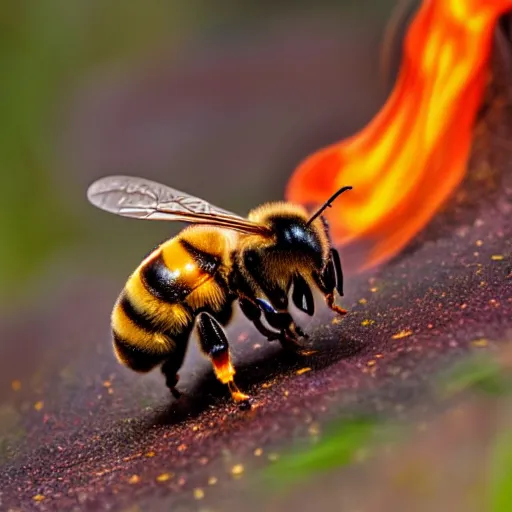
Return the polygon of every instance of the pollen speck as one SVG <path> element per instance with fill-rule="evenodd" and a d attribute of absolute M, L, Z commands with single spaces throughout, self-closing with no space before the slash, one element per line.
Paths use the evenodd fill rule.
<path fill-rule="evenodd" d="M 139 476 L 134 474 L 135 475 L 130 476 L 129 480 L 128 478 L 128 483 L 131 484 L 136 484 L 140 482 L 140 478 Z"/>
<path fill-rule="evenodd" d="M 213 486 L 211 485 L 215 485 L 218 481 L 219 480 L 215 477 L 213 476 L 208 479 L 208 485 Z"/>
<path fill-rule="evenodd" d="M 244 471 L 244 466 L 241 464 L 237 464 L 231 468 L 231 473 L 233 476 L 234 477 L 240 477 Z"/>
<path fill-rule="evenodd" d="M 44 405 L 44 401 L 39 401 L 34 404 L 34 409 L 37 411 L 41 411 L 43 409 Z"/>
<path fill-rule="evenodd" d="M 262 455 L 263 451 L 261 448 L 256 448 L 254 451 L 254 455 L 259 457 L 260 456 Z"/>
<path fill-rule="evenodd" d="M 305 367 L 307 368 L 303 368 L 296 371 L 297 376 L 298 375 L 301 375 L 307 372 L 311 371 L 311 368 L 309 367 Z"/>
<path fill-rule="evenodd" d="M 167 481 L 172 478 L 173 474 L 171 473 L 163 473 L 156 477 L 156 480 L 159 482 L 163 482 Z"/>
<path fill-rule="evenodd" d="M 492 255 L 491 258 L 493 261 L 502 261 L 504 258 L 504 256 L 500 254 L 495 254 L 497 255 Z"/>
<path fill-rule="evenodd" d="M 414 331 L 410 330 L 403 330 L 392 336 L 392 339 L 399 339 L 407 337 L 412 335 Z"/>
<path fill-rule="evenodd" d="M 18 391 L 21 389 L 22 385 L 20 380 L 14 380 L 11 382 L 11 386 L 12 390 L 17 392 Z"/>
<path fill-rule="evenodd" d="M 40 502 L 44 500 L 45 498 L 45 496 L 41 494 L 36 494 L 36 495 L 32 497 L 33 501 Z"/>
<path fill-rule="evenodd" d="M 193 494 L 194 492 L 194 497 L 196 500 L 200 500 L 204 498 L 204 491 L 200 488 L 195 488 Z"/>
<path fill-rule="evenodd" d="M 488 345 L 488 340 L 484 338 L 482 338 L 472 341 L 472 345 L 476 347 L 487 347 Z"/>

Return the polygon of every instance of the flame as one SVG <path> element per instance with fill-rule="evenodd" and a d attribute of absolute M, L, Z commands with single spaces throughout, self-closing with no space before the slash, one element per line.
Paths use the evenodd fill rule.
<path fill-rule="evenodd" d="M 289 182 L 286 193 L 288 200 L 306 204 L 324 202 L 328 196 L 344 185 L 353 185 L 353 190 L 342 197 L 327 214 L 334 243 L 341 246 L 363 242 L 366 247 L 365 256 L 358 266 L 359 272 L 389 259 L 404 247 L 428 222 L 461 181 L 464 176 L 471 146 L 473 124 L 490 76 L 489 62 L 495 25 L 499 16 L 512 7 L 512 0 L 424 0 L 407 31 L 398 79 L 390 96 L 378 115 L 361 131 L 354 136 L 316 152 L 299 165 Z"/>

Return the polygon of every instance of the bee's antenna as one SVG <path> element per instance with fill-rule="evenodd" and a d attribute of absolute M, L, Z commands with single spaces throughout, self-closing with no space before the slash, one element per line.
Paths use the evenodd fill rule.
<path fill-rule="evenodd" d="M 340 189 L 327 200 L 320 209 L 318 209 L 314 215 L 308 220 L 307 225 L 309 226 L 316 218 L 320 216 L 327 207 L 331 207 L 332 202 L 340 195 L 344 192 L 352 189 L 352 186 L 345 186 Z"/>

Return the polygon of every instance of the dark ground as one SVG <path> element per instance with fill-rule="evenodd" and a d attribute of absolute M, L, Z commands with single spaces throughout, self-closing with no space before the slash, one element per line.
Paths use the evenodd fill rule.
<path fill-rule="evenodd" d="M 178 404 L 169 397 L 158 372 L 140 378 L 118 366 L 111 353 L 107 319 L 120 284 L 96 283 L 88 275 L 68 284 L 56 300 L 45 303 L 2 326 L 2 359 L 9 362 L 0 378 L 1 510 L 218 510 L 219 499 L 249 482 L 260 466 L 270 465 L 291 440 L 323 425 L 328 419 L 360 412 L 394 416 L 431 407 L 430 393 L 434 375 L 470 352 L 488 350 L 512 338 L 512 193 L 506 131 L 488 138 L 479 136 L 469 178 L 450 206 L 405 253 L 371 276 L 347 277 L 345 304 L 351 313 L 339 323 L 322 313 L 316 327 L 309 326 L 315 353 L 301 359 L 283 354 L 277 346 L 270 348 L 252 329 L 240 323 L 230 331 L 240 387 L 254 396 L 256 407 L 252 412 L 240 412 L 193 351 L 187 361 L 180 386 L 187 394 Z"/>
<path fill-rule="evenodd" d="M 10 392 L 2 408 L 4 439 L 2 506 L 29 509 L 118 509 L 139 503 L 168 505 L 194 502 L 194 489 L 208 487 L 208 478 L 215 477 L 219 488 L 233 484 L 229 469 L 243 462 L 247 479 L 253 464 L 259 464 L 290 439 L 291 433 L 305 433 L 312 422 L 356 410 L 371 412 L 393 411 L 397 405 L 412 406 L 428 394 L 430 375 L 468 352 L 503 341 L 512 328 L 512 230 L 509 201 L 504 198 L 486 206 L 473 224 L 453 232 L 451 236 L 428 243 L 386 267 L 375 279 L 349 279 L 345 304 L 350 305 L 350 315 L 338 324 L 326 322 L 313 332 L 313 346 L 319 352 L 300 360 L 285 356 L 276 349 L 268 353 L 259 347 L 266 344 L 250 329 L 235 343 L 238 362 L 248 353 L 255 354 L 253 363 L 238 363 L 239 385 L 253 395 L 258 407 L 251 413 L 242 412 L 230 403 L 209 372 L 180 403 L 171 403 L 157 374 L 141 379 L 119 368 L 110 353 L 105 326 L 88 329 L 88 319 L 76 317 L 85 300 L 93 302 L 97 316 L 105 319 L 110 305 L 108 300 L 97 301 L 92 284 L 75 287 L 50 314 L 33 312 L 45 342 L 38 357 L 43 370 L 20 378 L 21 390 Z M 22 327 L 12 333 L 18 347 L 24 342 Z M 8 437 L 22 428 L 24 434 L 18 439 Z M 13 347 L 12 357 L 22 357 L 24 353 Z M 258 447 L 264 451 L 261 457 L 252 455 Z M 311 370 L 298 376 L 302 368 Z"/>

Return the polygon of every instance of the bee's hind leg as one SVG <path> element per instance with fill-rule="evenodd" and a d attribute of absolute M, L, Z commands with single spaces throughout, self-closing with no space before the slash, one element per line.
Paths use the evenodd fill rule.
<path fill-rule="evenodd" d="M 185 338 L 182 343 L 176 343 L 176 346 L 180 348 L 174 352 L 165 361 L 161 367 L 161 370 L 166 380 L 166 384 L 175 399 L 179 399 L 182 394 L 176 387 L 178 383 L 179 379 L 178 371 L 182 365 L 185 355 L 187 343 Z M 187 337 L 189 333 L 186 333 Z"/>
<path fill-rule="evenodd" d="M 203 312 L 199 314 L 198 323 L 198 328 L 199 340 L 202 351 L 209 357 L 212 363 L 217 379 L 228 386 L 229 390 L 234 401 L 239 403 L 246 408 L 249 404 L 249 396 L 241 392 L 236 385 L 234 381 L 235 370 L 231 362 L 228 340 L 220 323 L 208 313 Z"/>

